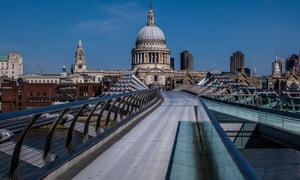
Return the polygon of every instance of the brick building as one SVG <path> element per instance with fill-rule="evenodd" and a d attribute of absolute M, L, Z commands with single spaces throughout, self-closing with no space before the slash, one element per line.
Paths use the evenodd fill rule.
<path fill-rule="evenodd" d="M 33 84 L 17 81 L 8 81 L 2 83 L 2 112 L 8 112 L 18 110 L 31 109 L 36 107 L 52 105 L 56 103 L 68 102 L 80 100 L 99 95 L 104 91 L 104 86 L 99 83 L 90 83 L 72 84 L 74 83 L 57 84 L 53 83 Z"/>

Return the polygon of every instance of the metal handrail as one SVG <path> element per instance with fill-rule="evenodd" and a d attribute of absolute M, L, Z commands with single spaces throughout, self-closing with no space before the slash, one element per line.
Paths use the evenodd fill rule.
<path fill-rule="evenodd" d="M 234 145 L 227 136 L 226 134 L 218 122 L 215 118 L 210 112 L 205 104 L 201 99 L 199 96 L 199 100 L 202 105 L 207 113 L 211 123 L 213 124 L 214 128 L 218 134 L 227 151 L 233 160 L 239 170 L 244 178 L 247 179 L 251 180 L 260 179 L 260 178 L 252 167 L 245 159 L 240 153 Z"/>
<path fill-rule="evenodd" d="M 278 90 L 274 91 L 270 91 L 259 89 L 255 89 L 256 91 L 239 92 L 240 89 L 235 87 L 228 87 L 208 86 L 190 85 L 186 85 L 180 88 L 187 91 L 192 93 L 200 95 L 202 97 L 213 99 L 217 101 L 221 101 L 225 103 L 232 103 L 251 108 L 258 108 L 262 110 L 274 110 L 275 112 L 279 112 L 290 113 L 288 114 L 299 116 L 300 112 L 300 101 L 299 97 L 286 96 L 288 95 L 286 94 L 292 91 Z M 217 89 L 221 88 L 231 90 L 234 92 L 226 93 L 217 93 L 219 92 L 204 93 L 207 88 Z M 236 98 L 238 99 L 242 97 L 252 97 L 251 104 L 240 103 L 236 100 L 232 101 L 232 98 Z M 277 105 L 273 107 L 263 106 L 269 104 L 262 104 L 264 100 L 270 102 L 277 102 Z M 290 111 L 288 108 L 283 108 L 283 104 L 289 105 L 291 109 Z M 226 97 L 232 97 L 226 100 L 221 97 Z M 249 88 L 242 88 L 245 90 L 249 90 Z M 300 94 L 300 91 L 297 93 Z"/>
<path fill-rule="evenodd" d="M 123 125 L 128 122 L 134 117 L 155 103 L 161 100 L 160 91 L 157 89 L 148 89 L 110 96 L 99 97 L 75 102 L 32 109 L 0 114 L 0 127 L 4 127 L 8 130 L 15 133 L 18 138 L 14 147 L 10 163 L 10 168 L 7 173 L 9 177 L 4 177 L 11 179 L 19 179 L 19 168 L 20 156 L 26 137 L 33 128 L 48 126 L 48 132 L 44 144 L 42 152 L 43 169 L 47 169 L 48 166 L 56 170 L 55 160 L 51 159 L 51 147 L 53 135 L 59 124 L 64 125 L 68 123 L 64 149 L 66 154 L 58 160 L 56 164 L 62 165 L 64 161 L 69 161 L 66 157 L 73 158 L 74 152 L 78 153 L 80 151 L 75 148 L 83 149 L 82 148 L 95 144 Z M 83 120 L 84 121 L 82 131 L 82 145 L 72 144 L 73 132 L 75 129 L 75 124 L 81 122 Z M 95 129 L 96 138 L 89 137 L 89 128 L 92 115 L 96 117 L 95 123 L 92 127 Z M 120 122 L 115 120 L 119 113 Z M 36 173 L 37 172 L 28 172 L 29 176 Z M 105 130 L 101 132 L 100 127 Z M 95 113 L 98 109 L 100 113 Z M 52 171 L 48 169 L 47 172 Z M 110 116 L 114 113 L 113 117 Z M 143 100 L 143 103 L 139 103 Z M 80 116 L 81 120 L 79 121 Z"/>
<path fill-rule="evenodd" d="M 288 116 L 286 117 L 300 118 L 300 113 L 296 112 L 292 112 L 283 110 L 273 109 L 267 108 L 256 106 L 251 105 L 243 104 L 232 102 L 221 100 L 209 97 L 203 96 L 200 97 L 204 98 L 218 102 L 225 104 L 233 105 L 243 107 L 249 109 L 259 110 L 260 111 L 270 113 L 281 115 Z"/>

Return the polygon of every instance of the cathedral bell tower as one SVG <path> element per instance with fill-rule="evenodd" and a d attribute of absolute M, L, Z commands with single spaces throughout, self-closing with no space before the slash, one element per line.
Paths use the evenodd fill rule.
<path fill-rule="evenodd" d="M 87 66 L 86 68 L 85 55 L 81 40 L 79 40 L 75 53 L 75 58 L 74 73 L 81 73 L 86 72 Z"/>

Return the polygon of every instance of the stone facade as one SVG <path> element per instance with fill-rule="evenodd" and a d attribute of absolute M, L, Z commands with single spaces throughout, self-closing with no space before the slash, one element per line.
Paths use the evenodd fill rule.
<path fill-rule="evenodd" d="M 232 73 L 241 72 L 243 68 L 244 70 L 245 59 L 244 55 L 241 51 L 238 51 L 234 52 L 230 58 L 230 72 Z"/>
<path fill-rule="evenodd" d="M 180 58 L 180 69 L 183 70 L 193 70 L 194 68 L 193 55 L 191 54 L 186 50 L 182 52 L 181 51 Z"/>
<path fill-rule="evenodd" d="M 132 49 L 132 70 L 135 71 L 137 77 L 144 83 L 148 86 L 161 86 L 165 87 L 167 83 L 167 79 L 170 79 L 173 75 L 173 68 L 171 70 L 170 51 L 167 47 L 165 38 L 164 34 L 159 27 L 155 26 L 154 15 L 151 5 L 148 14 L 148 20 L 146 26 L 141 29 L 138 35 L 136 42 L 136 47 Z"/>
<path fill-rule="evenodd" d="M 158 87 L 162 89 L 172 89 L 179 85 L 183 83 L 190 83 L 201 80 L 206 74 L 206 72 L 188 71 L 193 69 L 192 68 L 188 69 L 187 68 L 188 72 L 178 72 L 172 68 L 171 64 L 170 51 L 167 47 L 167 43 L 164 34 L 159 27 L 155 26 L 154 16 L 153 12 L 152 5 L 150 5 L 147 18 L 147 24 L 139 31 L 137 39 L 135 48 L 132 49 L 132 69 L 135 73 L 138 78 L 149 87 Z"/>
<path fill-rule="evenodd" d="M 7 78 L 12 79 L 14 80 L 19 78 L 23 73 L 23 60 L 22 56 L 19 53 L 13 52 L 6 56 L 0 56 L 0 76 L 3 78 Z"/>
<path fill-rule="evenodd" d="M 81 73 L 86 71 L 87 69 L 85 58 L 85 55 L 81 40 L 79 40 L 75 54 L 75 59 L 74 72 L 77 73 Z"/>

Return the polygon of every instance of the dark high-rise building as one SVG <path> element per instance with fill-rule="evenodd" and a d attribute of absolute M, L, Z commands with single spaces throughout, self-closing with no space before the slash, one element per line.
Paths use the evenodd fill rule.
<path fill-rule="evenodd" d="M 175 60 L 174 57 L 172 57 L 170 58 L 171 64 L 170 65 L 173 70 L 175 70 L 175 62 L 174 64 Z"/>
<path fill-rule="evenodd" d="M 286 61 L 281 59 L 278 59 L 277 62 L 278 62 L 281 74 L 285 74 L 287 72 L 286 69 Z"/>
<path fill-rule="evenodd" d="M 286 61 L 286 71 L 292 73 L 294 70 L 297 73 L 299 70 L 299 56 L 295 54 L 291 55 Z"/>
<path fill-rule="evenodd" d="M 230 72 L 234 73 L 238 72 L 242 72 L 241 71 L 244 67 L 245 59 L 244 55 L 241 51 L 238 51 L 234 52 L 230 58 Z"/>
<path fill-rule="evenodd" d="M 244 67 L 244 71 L 247 76 L 251 76 L 251 69 L 246 67 L 245 69 Z"/>
<path fill-rule="evenodd" d="M 194 67 L 193 59 L 193 55 L 191 54 L 186 50 L 182 52 L 181 51 L 180 60 L 180 69 L 183 70 L 192 70 L 194 69 L 193 65 Z"/>

